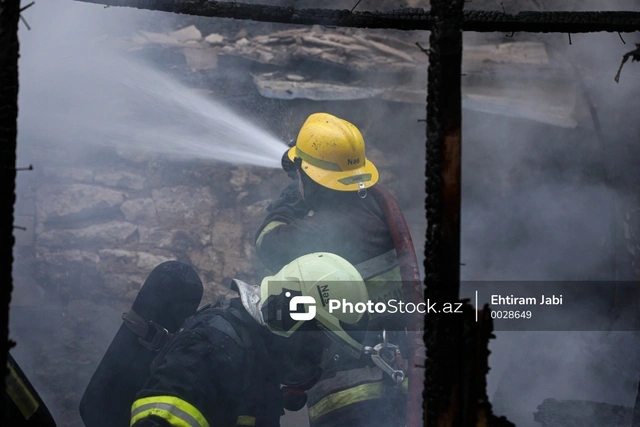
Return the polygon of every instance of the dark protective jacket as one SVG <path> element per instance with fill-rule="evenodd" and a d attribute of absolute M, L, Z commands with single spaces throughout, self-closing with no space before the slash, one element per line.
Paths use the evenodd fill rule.
<path fill-rule="evenodd" d="M 284 190 L 280 198 L 268 208 L 269 212 L 256 234 L 255 246 L 259 257 L 272 272 L 279 271 L 282 267 L 300 256 L 316 252 L 327 252 L 339 255 L 355 266 L 365 280 L 370 299 L 376 301 L 402 300 L 402 286 L 398 260 L 391 235 L 380 208 L 372 196 L 360 198 L 357 193 L 320 190 L 321 192 L 313 203 L 304 200 L 298 190 L 298 185 L 296 180 Z M 375 325 L 376 314 L 370 316 L 370 325 Z"/>
<path fill-rule="evenodd" d="M 183 326 L 163 348 L 153 362 L 151 376 L 137 395 L 132 407 L 131 422 L 132 427 L 167 427 L 171 426 L 208 427 L 253 426 L 262 427 L 278 427 L 280 416 L 284 414 L 282 393 L 276 368 L 272 365 L 264 341 L 268 334 L 246 311 L 237 297 L 229 302 L 224 304 L 219 303 L 203 308 L 185 322 Z"/>
<path fill-rule="evenodd" d="M 355 192 L 343 192 L 333 191 L 314 205 L 311 217 L 308 203 L 304 201 L 297 189 L 297 180 L 285 189 L 279 200 L 270 207 L 270 211 L 265 219 L 256 236 L 256 248 L 259 256 L 267 268 L 273 272 L 278 271 L 285 265 L 300 256 L 315 252 L 331 252 L 343 257 L 353 264 L 357 264 L 388 252 L 394 248 L 392 239 L 380 209 L 372 197 L 360 198 Z"/>
<path fill-rule="evenodd" d="M 360 198 L 357 193 L 320 190 L 316 187 L 313 202 L 305 201 L 297 189 L 299 184 L 295 181 L 284 190 L 280 198 L 269 207 L 269 212 L 256 235 L 256 248 L 259 256 L 267 268 L 275 272 L 298 257 L 315 252 L 330 252 L 343 257 L 357 268 L 365 280 L 370 299 L 375 301 L 402 300 L 402 286 L 398 260 L 390 232 L 380 208 L 371 196 Z M 387 420 L 385 426 L 403 425 L 407 382 L 398 390 L 393 387 L 381 370 L 363 361 L 349 361 L 348 357 L 336 350 L 340 361 L 326 368 L 325 375 L 315 387 L 308 391 L 308 408 L 312 427 L 331 427 L 345 425 L 345 419 L 353 426 L 376 425 L 382 420 Z M 381 329 L 395 330 L 395 334 L 389 332 L 390 342 L 403 346 L 407 341 L 397 331 L 402 329 L 403 319 L 372 315 L 366 345 L 373 346 L 382 341 Z"/>
<path fill-rule="evenodd" d="M 8 373 L 4 383 L 4 405 L 3 410 L 2 425 L 16 427 L 55 427 L 56 424 L 48 409 L 26 376 L 10 353 L 7 353 L 7 364 L 6 366 Z"/>

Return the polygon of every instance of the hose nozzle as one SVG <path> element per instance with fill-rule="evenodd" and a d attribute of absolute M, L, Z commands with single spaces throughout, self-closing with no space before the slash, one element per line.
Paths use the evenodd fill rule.
<path fill-rule="evenodd" d="M 293 160 L 292 162 L 288 155 L 288 149 L 283 155 L 281 159 L 281 164 L 282 168 L 287 174 L 291 179 L 296 179 L 297 177 L 296 169 L 297 167 Z"/>

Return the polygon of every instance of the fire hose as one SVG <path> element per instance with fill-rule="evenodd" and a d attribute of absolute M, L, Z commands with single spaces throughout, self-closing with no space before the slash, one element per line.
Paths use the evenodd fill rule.
<path fill-rule="evenodd" d="M 401 277 L 403 282 L 403 296 L 406 301 L 416 304 L 424 301 L 422 286 L 417 259 L 411 237 L 403 214 L 393 196 L 378 184 L 367 190 L 381 208 L 390 231 L 399 261 Z M 423 337 L 423 319 L 418 313 L 414 313 L 409 318 L 407 326 L 409 341 L 408 369 L 407 416 L 407 427 L 421 427 L 423 410 L 422 404 L 423 374 L 421 370 L 426 354 Z"/>

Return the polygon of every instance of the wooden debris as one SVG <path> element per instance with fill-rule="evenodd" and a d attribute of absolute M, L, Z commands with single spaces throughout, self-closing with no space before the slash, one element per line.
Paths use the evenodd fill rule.
<path fill-rule="evenodd" d="M 211 70 L 217 68 L 218 63 L 217 59 L 217 55 L 214 49 L 209 49 L 186 47 L 188 48 L 183 48 L 183 51 L 187 65 L 192 71 L 196 71 Z"/>
<path fill-rule="evenodd" d="M 493 45 L 467 46 L 463 51 L 463 63 L 469 64 L 474 63 L 514 64 L 532 64 L 545 65 L 549 64 L 549 58 L 544 44 L 533 42 L 512 42 Z"/>
<path fill-rule="evenodd" d="M 363 37 L 358 36 L 354 36 L 354 40 L 355 39 L 384 53 L 390 54 L 399 57 L 408 61 L 412 63 L 415 62 L 413 56 L 407 53 L 391 47 L 385 44 L 371 40 L 369 40 Z"/>
<path fill-rule="evenodd" d="M 312 44 L 329 47 L 333 47 L 344 50 L 353 50 L 368 51 L 367 47 L 355 45 L 349 45 L 325 39 L 311 35 L 307 36 L 301 36 L 301 40 L 310 44 Z"/>
<path fill-rule="evenodd" d="M 136 41 L 142 44 L 156 44 L 165 46 L 182 47 L 184 46 L 184 43 L 176 40 L 168 34 L 147 32 L 145 31 L 140 31 L 139 35 L 136 39 Z"/>
<path fill-rule="evenodd" d="M 284 30 L 252 37 L 243 29 L 231 40 L 213 32 L 204 39 L 195 25 L 167 34 L 142 32 L 134 37 L 133 44 L 139 48 L 154 44 L 169 47 L 182 47 L 189 67 L 193 70 L 210 70 L 216 68 L 218 56 L 234 56 L 258 63 L 254 84 L 264 97 L 284 99 L 305 98 L 317 100 L 338 100 L 376 97 L 399 102 L 424 103 L 426 98 L 426 76 L 420 77 L 428 62 L 428 56 L 423 54 L 411 39 L 396 37 L 387 33 L 339 28 L 328 30 L 320 26 Z M 544 44 L 531 42 L 510 42 L 501 44 L 464 46 L 462 69 L 464 74 L 462 92 L 464 108 L 511 117 L 525 118 L 555 126 L 576 127 L 576 90 L 566 70 L 552 64 Z M 275 75 L 260 73 L 261 66 L 264 72 L 277 66 L 281 69 Z M 350 78 L 338 77 L 344 71 Z M 354 85 L 353 80 L 360 80 L 365 83 Z M 422 45 L 427 45 L 417 36 Z"/>
<path fill-rule="evenodd" d="M 384 90 L 380 88 L 366 87 L 362 87 L 346 84 L 339 84 L 328 82 L 291 81 L 286 78 L 288 76 L 280 76 L 276 73 L 264 73 L 266 74 L 252 76 L 258 90 L 261 95 L 269 98 L 286 99 L 296 99 L 301 98 L 315 100 L 332 100 L 337 101 L 363 99 L 375 97 Z"/>
<path fill-rule="evenodd" d="M 243 28 L 236 34 L 235 38 L 236 40 L 239 39 L 246 38 L 248 34 L 247 30 Z"/>
<path fill-rule="evenodd" d="M 222 50 L 218 53 L 242 57 L 264 64 L 282 66 L 289 64 L 291 60 L 315 62 L 323 62 L 360 72 L 380 71 L 387 74 L 413 72 L 416 66 L 427 64 L 428 58 L 419 53 L 414 43 L 393 36 L 359 31 L 355 32 L 348 29 L 333 29 L 329 31 L 315 25 L 312 29 L 307 28 L 278 31 L 270 34 L 248 37 L 247 32 L 241 30 L 232 41 L 225 40 L 223 36 L 214 33 L 206 37 L 203 41 Z M 540 43 L 524 42 L 513 42 L 503 44 L 465 47 L 463 58 L 464 71 L 485 70 L 499 64 L 509 65 L 516 64 L 545 65 L 550 62 L 544 45 Z M 142 32 L 146 42 L 170 46 L 176 46 L 185 43 L 203 42 L 201 34 L 194 26 L 191 26 L 169 34 L 161 34 Z M 142 42 L 138 37 L 136 43 Z"/>
<path fill-rule="evenodd" d="M 222 45 L 225 41 L 225 37 L 221 35 L 216 33 L 212 33 L 205 38 L 205 41 L 210 44 L 217 45 Z"/>
<path fill-rule="evenodd" d="M 250 43 L 247 38 L 242 38 L 237 41 L 236 41 L 235 45 L 238 47 L 241 47 L 249 45 Z"/>
<path fill-rule="evenodd" d="M 378 34 L 372 31 L 364 32 L 360 31 L 356 34 L 367 38 L 371 40 L 386 44 L 397 49 L 410 51 L 415 49 L 415 41 L 407 41 L 401 38 L 391 37 L 391 38 L 384 34 Z M 420 43 L 423 45 L 428 45 L 428 43 Z"/>
<path fill-rule="evenodd" d="M 170 33 L 169 32 L 169 36 L 173 39 L 178 42 L 199 41 L 202 39 L 202 35 L 200 31 L 193 25 L 190 26 Z"/>

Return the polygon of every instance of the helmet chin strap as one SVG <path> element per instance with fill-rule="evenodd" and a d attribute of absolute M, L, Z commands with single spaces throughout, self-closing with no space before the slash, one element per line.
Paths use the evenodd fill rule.
<path fill-rule="evenodd" d="M 235 290 L 239 293 L 242 304 L 249 314 L 262 326 L 266 326 L 261 310 L 262 306 L 260 287 L 248 284 L 238 279 L 232 279 L 232 290 L 235 284 Z"/>

